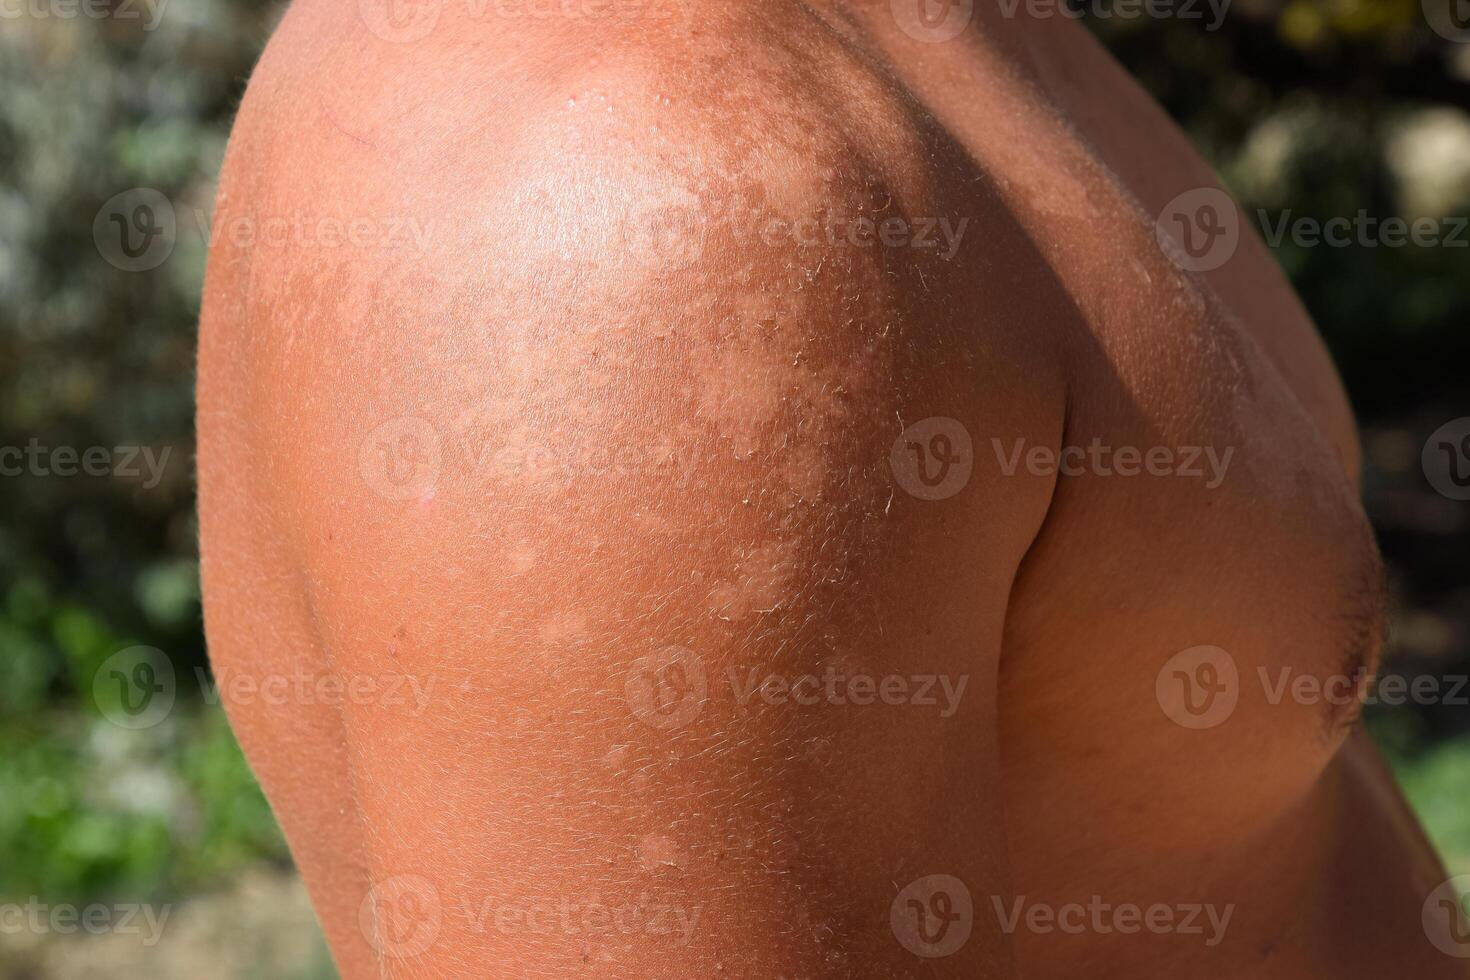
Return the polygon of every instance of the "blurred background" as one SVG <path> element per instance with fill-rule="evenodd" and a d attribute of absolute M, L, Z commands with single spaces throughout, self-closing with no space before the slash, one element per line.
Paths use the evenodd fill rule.
<path fill-rule="evenodd" d="M 273 819 L 226 725 L 209 677 L 200 624 L 192 468 L 193 349 L 213 189 L 232 116 L 254 62 L 284 5 L 256 0 L 0 0 L 0 447 L 43 453 L 53 472 L 15 463 L 0 478 L 0 901 L 40 910 L 42 929 L 0 920 L 0 978 L 327 978 L 334 974 Z M 1371 707 L 1368 722 L 1453 873 L 1470 871 L 1470 690 L 1454 688 L 1470 671 L 1470 503 L 1437 491 L 1420 460 L 1430 433 L 1470 412 L 1470 230 L 1445 219 L 1470 213 L 1470 47 L 1467 1 L 1351 0 L 1236 0 L 1217 25 L 1202 2 L 1203 19 L 1089 19 L 1093 27 L 1194 138 L 1258 225 L 1305 218 L 1439 218 L 1440 242 L 1392 246 L 1372 239 L 1342 247 L 1285 239 L 1274 249 L 1332 347 L 1365 428 L 1368 507 L 1390 567 L 1395 605 L 1389 672 L 1434 680 L 1443 696 Z M 117 194 L 127 202 L 135 248 L 109 224 Z M 130 703 L 125 676 L 163 691 L 155 704 Z M 166 651 L 168 667 L 137 647 Z M 75 447 L 70 467 L 55 447 Z"/>

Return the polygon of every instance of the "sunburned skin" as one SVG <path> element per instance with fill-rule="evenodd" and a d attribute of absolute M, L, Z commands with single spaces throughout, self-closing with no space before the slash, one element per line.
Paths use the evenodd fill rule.
<path fill-rule="evenodd" d="M 1155 220 L 1180 193 L 1217 184 L 1184 139 L 1071 19 L 1008 18 L 980 4 L 965 30 L 940 41 L 900 3 L 702 3 L 528 18 L 473 17 L 449 3 L 426 34 L 342 0 L 297 0 L 271 43 L 242 104 L 220 183 L 217 222 L 282 213 L 409 223 L 426 234 L 398 248 L 220 240 L 210 257 L 199 361 L 200 504 L 207 633 L 216 670 L 236 677 L 329 676 L 356 694 L 310 703 L 224 698 L 234 728 L 279 817 L 344 977 L 1363 977 L 1465 977 L 1420 916 L 1445 875 L 1357 724 L 1361 691 L 1325 701 L 1282 692 L 1373 671 L 1383 631 L 1382 570 L 1356 496 L 1358 450 L 1351 415 L 1321 343 L 1266 251 L 1249 233 L 1217 269 L 1188 271 Z M 422 698 L 373 697 L 406 675 Z"/>

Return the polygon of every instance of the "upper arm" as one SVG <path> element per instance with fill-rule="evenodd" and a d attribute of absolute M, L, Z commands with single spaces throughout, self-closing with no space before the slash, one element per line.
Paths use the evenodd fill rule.
<path fill-rule="evenodd" d="M 999 305 L 972 278 L 1024 267 L 1000 211 L 961 215 L 956 197 L 911 190 L 814 109 L 818 129 L 776 174 L 759 171 L 771 149 L 699 112 L 659 114 L 663 144 L 646 142 L 648 87 L 605 77 L 598 84 L 628 109 L 619 123 L 565 109 L 472 148 L 491 179 L 453 167 L 471 148 L 453 147 L 420 186 L 382 187 L 412 135 L 387 133 L 359 183 L 306 179 L 331 192 L 311 199 L 276 186 L 270 206 L 414 218 L 435 229 L 421 250 L 253 251 L 251 283 L 219 284 L 217 292 L 246 293 L 242 325 L 207 317 L 200 385 L 238 393 L 203 402 L 244 419 L 250 448 L 212 455 L 202 426 L 201 464 L 219 488 L 231 468 L 268 467 L 260 494 L 294 566 L 277 588 L 295 591 L 317 639 L 320 667 L 349 685 L 337 708 L 367 888 L 363 919 L 396 976 L 470 974 L 496 962 L 520 976 L 563 975 L 588 965 L 626 975 L 880 975 L 922 967 L 901 939 L 921 911 L 909 884 L 936 880 L 974 921 L 963 947 L 914 946 L 949 954 L 944 972 L 1002 968 L 1008 956 L 989 898 L 1007 890 L 995 739 L 995 684 L 1007 599 L 1014 574 L 1047 509 L 1049 479 L 998 467 L 991 440 L 1053 444 L 1061 427 L 1061 373 L 1045 339 L 1051 299 Z M 988 222 L 955 256 L 761 234 L 774 215 L 924 219 L 925 212 Z M 207 485 L 205 550 L 248 506 Z M 304 753 L 298 738 L 262 723 L 242 738 L 250 755 Z M 225 565 L 208 582 L 215 607 L 248 602 Z M 247 628 L 214 647 L 249 665 Z M 683 163 L 660 156 L 664 145 L 683 147 Z"/>

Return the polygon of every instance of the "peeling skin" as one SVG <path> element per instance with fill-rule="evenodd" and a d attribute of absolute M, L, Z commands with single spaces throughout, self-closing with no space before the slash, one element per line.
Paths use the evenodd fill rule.
<path fill-rule="evenodd" d="M 806 571 L 797 560 L 803 549 L 800 542 L 782 542 L 762 546 L 740 561 L 733 580 L 717 585 L 711 593 L 710 602 L 712 614 L 723 620 L 741 620 L 756 614 L 768 614 L 775 611 L 786 597 L 793 593 L 793 586 Z"/>
<path fill-rule="evenodd" d="M 693 2 L 688 24 L 651 24 L 626 16 L 441 21 L 428 39 L 398 44 L 373 35 L 356 5 L 297 0 L 252 79 L 227 155 L 216 222 L 281 213 L 432 219 L 432 233 L 415 249 L 273 249 L 220 239 L 210 256 L 199 357 L 200 510 L 206 625 L 216 669 L 239 676 L 413 674 L 425 683 L 423 704 L 263 705 L 225 696 L 231 722 L 282 823 L 344 978 L 639 976 L 910 976 L 920 962 L 894 938 L 890 903 L 912 881 L 937 872 L 961 878 L 975 897 L 1023 894 L 1058 905 L 1089 893 L 1239 902 L 1229 935 L 1204 965 L 1179 937 L 1005 934 L 985 914 L 937 975 L 993 977 L 1173 973 L 1242 976 L 1282 977 L 1445 976 L 1444 957 L 1422 955 L 1414 879 L 1440 875 L 1345 709 L 1242 698 L 1229 725 L 1181 734 L 1153 700 L 1160 663 L 1202 642 L 1230 650 L 1244 673 L 1283 666 L 1318 676 L 1373 661 L 1382 616 L 1376 559 L 1352 500 L 1356 452 L 1350 414 L 1311 326 L 1258 242 L 1209 275 L 1181 274 L 1158 249 L 1151 215 L 1187 187 L 1214 185 L 1209 170 L 1071 19 L 1006 18 L 976 3 L 974 29 L 951 44 L 905 38 L 886 3 Z M 1019 439 L 1053 453 L 1065 442 L 1241 446 L 1225 484 L 997 472 L 977 459 L 968 485 L 940 501 L 905 492 L 888 459 L 910 424 L 953 418 L 979 447 Z M 724 683 L 732 667 L 789 677 L 816 671 L 969 679 L 953 714 L 896 706 L 737 702 Z M 690 911 L 684 944 L 645 933 L 472 929 L 455 909 L 497 907 L 533 894 Z M 373 948 L 359 918 L 378 885 L 405 874 L 431 883 L 445 913 L 431 947 L 409 960 Z M 762 235 L 778 223 L 893 218 L 968 228 L 951 253 Z M 371 472 L 370 433 L 399 418 L 423 419 L 439 441 L 440 470 L 401 499 Z"/>
<path fill-rule="evenodd" d="M 588 631 L 588 621 L 585 613 L 576 609 L 569 609 L 544 622 L 541 627 L 539 641 L 543 646 L 553 649 L 565 649 L 586 642 Z"/>
<path fill-rule="evenodd" d="M 680 869 L 685 861 L 682 851 L 674 841 L 665 835 L 651 834 L 638 841 L 637 850 L 638 860 L 646 871 L 655 872 L 668 868 Z"/>
<path fill-rule="evenodd" d="M 698 387 L 700 391 L 699 418 L 709 421 L 730 444 L 736 458 L 747 459 L 761 447 L 762 432 L 771 428 L 791 386 L 781 373 L 781 368 L 773 369 L 773 363 L 757 364 L 748 363 L 747 355 L 739 351 L 725 351 L 714 354 L 714 362 L 700 369 Z M 778 363 L 779 351 L 771 360 Z"/>
<path fill-rule="evenodd" d="M 539 548 L 531 541 L 522 541 L 515 545 L 507 554 L 508 571 L 512 574 L 522 574 L 534 567 L 540 556 Z"/>
<path fill-rule="evenodd" d="M 808 444 L 793 451 L 784 473 L 785 482 L 796 498 L 796 502 L 808 502 L 816 500 L 823 492 L 832 475 L 828 467 L 821 447 Z"/>

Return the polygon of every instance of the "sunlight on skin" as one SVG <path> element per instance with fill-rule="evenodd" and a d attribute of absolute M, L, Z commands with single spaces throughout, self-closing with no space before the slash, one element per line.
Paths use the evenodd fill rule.
<path fill-rule="evenodd" d="M 416 219 L 433 232 L 414 249 L 218 247 L 211 253 L 199 366 L 201 507 L 207 626 L 215 665 L 264 676 L 299 668 L 346 678 L 412 674 L 431 692 L 426 710 L 350 697 L 337 707 L 227 703 L 232 722 L 283 823 L 344 976 L 787 975 L 1079 976 L 1094 972 L 1289 978 L 1464 975 L 1426 939 L 1419 910 L 1443 875 L 1355 725 L 1359 704 L 1268 698 L 1254 679 L 1284 667 L 1321 680 L 1376 664 L 1382 624 L 1381 569 L 1355 493 L 1358 450 L 1350 413 L 1319 339 L 1260 243 L 1248 235 L 1214 269 L 1184 269 L 1158 228 L 1171 200 L 1216 182 L 1183 139 L 1075 23 L 1007 19 L 979 6 L 965 31 L 894 15 L 892 4 L 696 4 L 680 30 L 624 15 L 490 24 L 444 15 L 422 34 L 323 0 L 302 0 L 286 15 L 243 104 L 220 183 L 220 214 L 299 211 Z M 1184 472 L 1044 466 L 1095 440 L 1138 451 L 1208 446 L 1220 462 L 1213 483 Z M 1172 928 L 1044 928 L 1026 908 L 1169 909 Z M 1229 675 L 1231 701 L 1208 725 L 1179 722 Z M 1027 447 L 1008 472 L 991 445 Z"/>

